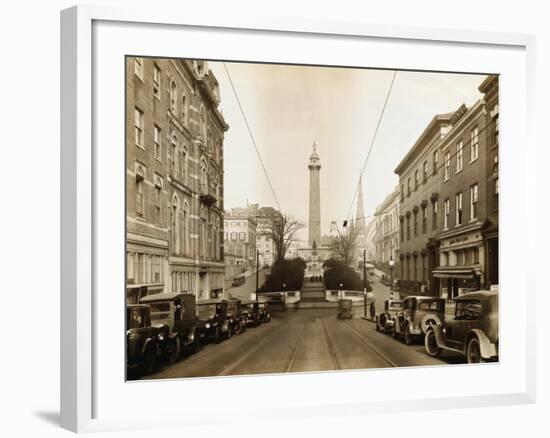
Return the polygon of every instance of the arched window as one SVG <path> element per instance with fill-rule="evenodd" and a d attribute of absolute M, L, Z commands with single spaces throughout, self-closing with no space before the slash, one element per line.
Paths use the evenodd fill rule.
<path fill-rule="evenodd" d="M 172 252 L 176 254 L 180 254 L 180 216 L 179 212 L 180 208 L 180 203 L 178 197 L 174 194 L 172 199 L 171 214 L 171 234 Z"/>
<path fill-rule="evenodd" d="M 181 118 L 184 124 L 187 124 L 187 97 L 184 92 L 183 96 L 182 94 L 181 105 Z"/>
<path fill-rule="evenodd" d="M 177 165 L 177 144 L 178 144 L 176 135 L 174 134 L 173 134 L 171 139 L 170 158 L 170 172 L 172 175 L 176 175 Z"/>
<path fill-rule="evenodd" d="M 208 170 L 206 161 L 203 157 L 201 160 L 201 168 L 200 179 L 201 189 L 204 194 L 207 190 L 208 186 Z"/>
<path fill-rule="evenodd" d="M 190 253 L 189 242 L 190 235 L 189 222 L 189 207 L 188 203 L 184 200 L 183 213 L 183 231 L 182 235 L 183 237 L 183 253 L 187 255 L 191 254 Z"/>
<path fill-rule="evenodd" d="M 170 110 L 171 110 L 173 114 L 177 114 L 177 86 L 176 84 L 173 80 L 170 85 Z"/>
<path fill-rule="evenodd" d="M 135 199 L 136 205 L 135 204 L 136 211 L 136 215 L 142 217 L 144 216 L 144 186 L 145 172 L 142 166 L 137 166 L 135 174 L 135 191 L 136 195 Z"/>
<path fill-rule="evenodd" d="M 220 260 L 221 258 L 220 243 L 220 223 L 219 218 L 216 219 L 215 234 L 215 258 L 216 260 Z"/>
<path fill-rule="evenodd" d="M 180 164 L 181 178 L 182 182 L 187 182 L 188 171 L 187 167 L 187 163 L 188 157 L 187 149 L 184 145 L 181 151 L 180 159 L 181 157 Z"/>
<path fill-rule="evenodd" d="M 214 243 L 215 245 L 214 238 L 214 219 L 213 215 L 210 215 L 209 228 L 209 256 L 212 260 L 213 259 L 215 254 L 214 249 Z"/>
<path fill-rule="evenodd" d="M 200 220 L 199 239 L 200 257 L 206 257 L 207 241 L 207 219 L 204 207 L 201 206 L 200 213 Z"/>
<path fill-rule="evenodd" d="M 207 138 L 207 132 L 206 113 L 203 106 L 202 108 L 201 106 L 200 117 L 200 135 L 201 135 L 204 142 L 206 142 Z"/>

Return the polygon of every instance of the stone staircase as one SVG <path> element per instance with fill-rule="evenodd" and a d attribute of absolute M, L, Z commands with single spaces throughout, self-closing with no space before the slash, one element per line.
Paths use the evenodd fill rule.
<path fill-rule="evenodd" d="M 300 301 L 303 303 L 310 303 L 325 302 L 325 293 L 324 284 L 321 282 L 312 282 L 304 281 L 301 292 Z"/>

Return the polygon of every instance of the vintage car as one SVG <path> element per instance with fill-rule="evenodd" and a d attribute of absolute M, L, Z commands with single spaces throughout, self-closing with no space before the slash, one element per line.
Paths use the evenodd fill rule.
<path fill-rule="evenodd" d="M 170 363 L 174 363 L 180 358 L 182 350 L 185 348 L 194 352 L 200 350 L 200 339 L 198 335 L 197 322 L 195 314 L 195 296 L 191 294 L 166 292 L 165 293 L 153 294 L 142 297 L 140 303 L 149 305 L 151 309 L 151 320 L 156 324 L 165 324 L 168 328 L 168 333 L 167 356 Z"/>
<path fill-rule="evenodd" d="M 403 311 L 398 313 L 393 319 L 393 323 L 391 326 L 391 333 L 393 337 L 402 336 L 406 344 L 412 344 L 416 338 L 424 336 L 431 325 L 438 324 L 444 320 L 445 306 L 445 300 L 441 298 L 425 296 L 408 296 L 403 301 Z"/>
<path fill-rule="evenodd" d="M 157 358 L 162 354 L 167 328 L 162 325 L 156 326 L 151 326 L 150 307 L 146 305 L 132 304 L 126 306 L 127 319 L 126 323 L 127 349 L 126 359 L 128 372 L 138 368 L 145 374 L 151 374 L 155 369 Z"/>
<path fill-rule="evenodd" d="M 227 318 L 229 325 L 229 334 L 240 334 L 244 328 L 244 324 L 242 323 L 240 305 L 242 300 L 236 299 L 227 299 Z"/>
<path fill-rule="evenodd" d="M 259 302 L 258 305 L 259 319 L 262 323 L 271 321 L 271 314 L 269 304 L 266 302 Z"/>
<path fill-rule="evenodd" d="M 390 331 L 394 322 L 394 319 L 402 312 L 404 308 L 404 304 L 403 300 L 394 300 L 390 299 L 384 301 L 384 311 L 379 314 L 375 316 L 376 329 L 377 331 L 386 332 Z"/>
<path fill-rule="evenodd" d="M 468 363 L 477 363 L 489 361 L 498 361 L 498 341 L 499 335 L 498 312 L 498 290 L 469 292 L 454 299 L 454 317 L 429 328 L 425 338 L 425 348 L 428 355 L 435 357 L 439 355 L 442 350 L 452 351 L 464 355 Z"/>
<path fill-rule="evenodd" d="M 340 319 L 351 319 L 353 315 L 352 314 L 352 300 L 350 299 L 340 299 L 338 302 L 338 309 L 337 318 Z"/>
<path fill-rule="evenodd" d="M 258 326 L 261 322 L 259 308 L 259 303 L 254 300 L 242 300 L 240 308 L 241 312 L 241 319 L 244 327 L 254 326 Z"/>
<path fill-rule="evenodd" d="M 240 274 L 233 278 L 232 282 L 232 286 L 235 287 L 237 287 L 244 284 L 246 281 L 246 276 L 243 272 L 243 274 Z"/>
<path fill-rule="evenodd" d="M 197 300 L 196 315 L 198 319 L 198 327 L 201 340 L 209 340 L 218 343 L 225 339 L 229 338 L 231 335 L 229 328 L 229 321 L 227 318 L 227 310 L 228 302 L 220 298 Z"/>

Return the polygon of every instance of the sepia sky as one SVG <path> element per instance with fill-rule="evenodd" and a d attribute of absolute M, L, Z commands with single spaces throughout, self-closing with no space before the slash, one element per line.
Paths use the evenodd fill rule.
<path fill-rule="evenodd" d="M 321 159 L 321 234 L 329 234 L 330 221 L 341 221 L 346 218 L 352 202 L 354 216 L 356 200 L 353 196 L 390 84 L 394 71 L 236 63 L 227 63 L 228 68 L 283 212 L 307 223 L 308 211 L 309 172 L 307 164 L 315 140 Z M 454 111 L 464 102 L 468 107 L 481 97 L 477 89 L 485 76 L 475 75 L 431 73 L 398 71 L 396 78 L 363 178 L 365 213 L 368 217 L 399 182 L 394 170 L 435 114 Z M 220 83 L 221 109 L 230 128 L 224 142 L 225 209 L 244 205 L 248 202 L 277 208 L 222 63 L 209 62 L 210 66 Z"/>

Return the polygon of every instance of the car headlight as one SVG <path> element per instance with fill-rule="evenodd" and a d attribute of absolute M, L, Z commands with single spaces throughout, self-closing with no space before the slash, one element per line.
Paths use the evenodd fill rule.
<path fill-rule="evenodd" d="M 157 335 L 158 339 L 158 340 L 162 341 L 164 340 L 164 336 L 163 334 L 159 334 Z"/>
<path fill-rule="evenodd" d="M 210 326 L 210 323 L 206 323 L 205 326 L 207 329 L 210 328 L 211 324 Z"/>
<path fill-rule="evenodd" d="M 218 325 L 218 322 L 214 322 L 212 325 L 213 327 L 214 325 L 214 327 Z"/>

